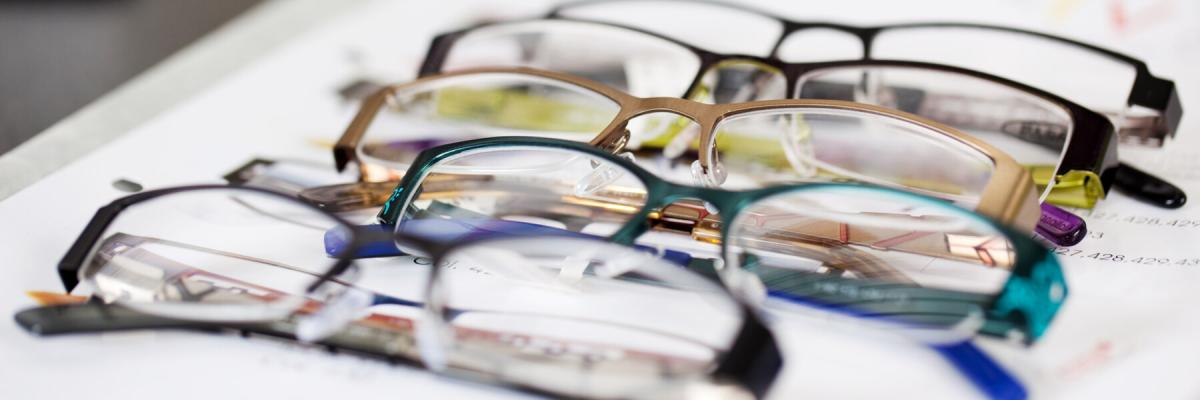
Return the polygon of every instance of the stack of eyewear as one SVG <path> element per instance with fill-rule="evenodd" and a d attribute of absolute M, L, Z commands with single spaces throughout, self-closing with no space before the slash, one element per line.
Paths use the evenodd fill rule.
<path fill-rule="evenodd" d="M 784 363 L 771 321 L 834 314 L 862 328 L 896 333 L 936 350 L 988 397 L 1024 398 L 1027 389 L 970 342 L 977 335 L 999 337 L 1015 346 L 1031 346 L 1049 330 L 1068 293 L 1062 269 L 1047 246 L 1071 246 L 1086 238 L 1085 222 L 1065 208 L 1092 208 L 1114 190 L 1160 207 L 1180 207 L 1187 197 L 1172 185 L 1120 161 L 1117 145 L 1162 146 L 1169 142 L 1183 114 L 1172 82 L 1151 75 L 1145 63 L 1113 51 L 1046 34 L 959 22 L 864 26 L 786 20 L 761 11 L 708 2 L 619 0 L 568 4 L 539 19 L 486 23 L 434 37 L 416 81 L 384 86 L 366 99 L 332 152 L 337 169 L 358 168 L 359 182 L 279 191 L 253 185 L 180 187 L 135 193 L 100 209 L 57 267 L 69 295 L 17 315 L 19 323 L 39 335 L 145 329 L 233 330 L 319 343 L 333 349 L 409 363 L 456 376 L 557 396 L 593 398 L 764 397 Z M 1104 76 L 1065 82 L 1054 75 L 1074 67 Z M 710 29 L 722 20 L 749 27 L 735 36 Z M 1040 51 L 1064 62 L 1028 57 Z"/>

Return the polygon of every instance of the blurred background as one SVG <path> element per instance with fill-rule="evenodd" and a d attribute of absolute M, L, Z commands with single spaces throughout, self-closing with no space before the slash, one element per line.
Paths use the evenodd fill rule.
<path fill-rule="evenodd" d="M 0 0 L 0 154 L 4 153 L 199 38 L 261 2 L 254 0 Z"/>

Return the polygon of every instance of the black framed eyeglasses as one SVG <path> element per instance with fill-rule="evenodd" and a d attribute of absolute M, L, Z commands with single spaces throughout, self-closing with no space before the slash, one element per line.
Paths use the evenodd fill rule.
<path fill-rule="evenodd" d="M 823 21 L 791 20 L 761 9 L 711 0 L 601 0 L 572 2 L 552 8 L 547 17 L 594 20 L 638 28 L 693 43 L 704 43 L 722 52 L 770 57 L 791 62 L 822 60 L 884 59 L 923 61 L 964 67 L 1021 82 L 1058 94 L 1115 118 L 1126 142 L 1159 147 L 1175 134 L 1182 115 L 1182 107 L 1173 81 L 1153 75 L 1144 61 L 1122 53 L 1080 41 L 1041 32 L 1005 26 L 942 21 L 872 25 L 857 25 Z M 741 33 L 713 28 L 723 24 L 736 24 Z"/>
<path fill-rule="evenodd" d="M 750 306 L 718 283 L 639 250 L 599 240 L 528 237 L 510 237 L 442 244 L 407 236 L 361 230 L 332 214 L 287 195 L 253 187 L 193 186 L 148 191 L 121 198 L 98 210 L 57 268 L 67 291 L 86 285 L 95 301 L 113 308 L 82 307 L 18 315 L 18 320 L 34 331 L 58 333 L 74 330 L 163 328 L 237 330 L 311 341 L 366 355 L 415 361 L 437 371 L 532 391 L 570 397 L 625 398 L 644 393 L 734 392 L 761 398 L 770 386 L 782 362 L 773 337 Z M 422 261 L 411 256 L 353 260 L 360 248 L 384 243 L 427 255 Z M 556 241 L 555 252 L 544 251 L 547 240 Z M 80 322 L 63 319 L 74 314 Z"/>
<path fill-rule="evenodd" d="M 714 260 L 720 275 L 734 290 L 745 290 L 936 325 L 953 324 L 978 309 L 987 320 L 980 332 L 1034 341 L 1045 332 L 1068 292 L 1058 260 L 1031 238 L 940 200 L 889 188 L 845 183 L 786 184 L 753 190 L 735 191 L 680 185 L 660 178 L 629 160 L 580 142 L 532 137 L 494 137 L 442 145 L 420 153 L 379 213 L 376 229 L 431 236 L 444 241 L 466 240 L 474 237 L 527 232 L 573 237 L 606 238 L 618 243 L 658 246 L 666 255 L 673 251 L 693 260 Z M 702 204 L 677 214 L 669 207 L 688 200 Z"/>
<path fill-rule="evenodd" d="M 789 63 L 774 57 L 718 54 L 693 45 L 637 29 L 599 22 L 552 19 L 486 24 L 440 35 L 434 39 L 420 73 L 427 74 L 481 66 L 530 66 L 584 76 L 642 96 L 670 96 L 719 103 L 792 98 L 851 100 L 904 110 L 977 134 L 1029 166 L 1043 191 L 1043 199 L 1055 204 L 1089 208 L 1115 184 L 1131 195 L 1167 207 L 1181 207 L 1187 195 L 1170 184 L 1123 164 L 1118 168 L 1115 127 L 1103 116 L 1055 95 L 1007 79 L 967 69 L 922 62 L 868 59 L 825 62 Z M 638 143 L 650 146 L 663 146 L 690 138 L 660 129 L 643 135 Z M 582 51 L 575 43 L 606 43 L 605 48 Z"/>

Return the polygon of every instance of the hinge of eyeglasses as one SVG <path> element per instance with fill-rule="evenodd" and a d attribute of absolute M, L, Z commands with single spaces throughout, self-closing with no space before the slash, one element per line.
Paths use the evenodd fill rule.
<path fill-rule="evenodd" d="M 651 225 L 654 229 L 688 234 L 694 239 L 710 243 L 720 243 L 720 222 L 715 216 L 711 215 L 701 202 L 690 200 L 683 200 L 668 205 L 650 214 Z"/>

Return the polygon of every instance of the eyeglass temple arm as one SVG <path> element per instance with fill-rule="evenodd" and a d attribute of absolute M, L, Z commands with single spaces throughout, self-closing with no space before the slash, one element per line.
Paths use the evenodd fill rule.
<path fill-rule="evenodd" d="M 333 154 L 337 171 L 342 172 L 350 162 L 357 159 L 356 150 L 366 131 L 375 117 L 391 95 L 392 88 L 384 87 L 367 98 L 351 123 L 336 143 L 333 149 Z"/>
<path fill-rule="evenodd" d="M 1187 195 L 1182 189 L 1163 179 L 1125 163 L 1120 163 L 1114 178 L 1114 187 L 1136 199 L 1163 208 L 1174 209 L 1182 207 L 1187 201 Z"/>
<path fill-rule="evenodd" d="M 1130 94 L 1128 103 L 1145 107 L 1154 110 L 1159 114 L 1152 124 L 1153 130 L 1151 138 L 1157 138 L 1159 147 L 1166 137 L 1175 137 L 1183 112 L 1179 96 L 1173 81 L 1156 77 L 1151 75 L 1146 65 L 1139 62 L 1137 78 L 1135 78 L 1134 89 Z"/>
<path fill-rule="evenodd" d="M 20 311 L 14 315 L 15 322 L 28 332 L 41 336 L 78 333 L 91 333 L 154 329 L 174 329 L 208 331 L 220 331 L 223 326 L 207 322 L 172 319 L 138 312 L 122 306 L 91 302 L 73 304 L 60 304 L 30 308 Z"/>
<path fill-rule="evenodd" d="M 101 236 L 116 216 L 129 204 L 137 201 L 131 196 L 113 202 L 97 210 L 93 217 L 80 235 L 68 250 L 57 266 L 57 270 L 66 292 L 70 293 L 79 283 L 79 274 L 87 257 L 91 250 L 98 242 Z"/>
<path fill-rule="evenodd" d="M 246 337 L 253 334 L 288 340 L 296 340 L 297 323 L 290 319 L 266 323 L 238 324 L 176 319 L 147 314 L 115 304 L 89 302 L 36 307 L 20 311 L 14 315 L 15 322 L 28 332 L 41 336 L 50 336 L 68 334 L 115 332 L 141 330 L 177 330 L 209 332 L 235 331 Z M 384 360 L 389 362 L 416 365 L 417 353 L 412 332 L 368 328 L 364 329 L 343 329 L 316 344 L 329 351 L 354 354 Z"/>

